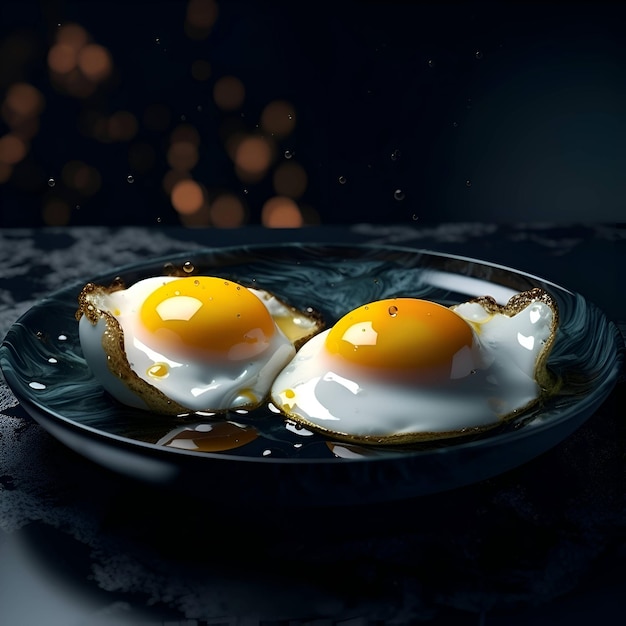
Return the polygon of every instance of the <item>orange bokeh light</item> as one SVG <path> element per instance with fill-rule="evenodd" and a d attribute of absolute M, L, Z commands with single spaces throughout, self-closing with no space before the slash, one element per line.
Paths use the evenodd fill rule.
<path fill-rule="evenodd" d="M 69 188 L 75 189 L 85 195 L 93 195 L 100 189 L 102 180 L 100 174 L 96 168 L 78 160 L 74 160 L 66 163 L 62 170 L 62 179 L 65 185 Z"/>
<path fill-rule="evenodd" d="M 217 106 L 221 109 L 227 111 L 231 111 L 239 109 L 242 105 L 245 98 L 245 88 L 241 80 L 234 76 L 223 76 L 216 81 L 213 88 L 213 98 Z"/>
<path fill-rule="evenodd" d="M 272 157 L 272 147 L 266 138 L 259 136 L 249 136 L 240 140 L 235 150 L 234 159 L 238 175 L 242 180 L 249 181 L 259 180 L 266 172 L 270 164 Z"/>
<path fill-rule="evenodd" d="M 282 196 L 275 196 L 266 201 L 262 207 L 261 218 L 262 223 L 265 227 L 272 228 L 298 228 L 303 226 L 303 218 L 298 206 L 292 199 Z"/>
<path fill-rule="evenodd" d="M 138 123 L 136 117 L 130 111 L 118 111 L 109 118 L 107 125 L 107 133 L 110 140 L 117 141 L 128 141 L 136 135 L 138 128 Z"/>
<path fill-rule="evenodd" d="M 306 189 L 308 182 L 308 178 L 306 172 L 302 166 L 294 162 L 288 162 L 280 164 L 276 169 L 273 176 L 273 183 L 274 189 L 278 195 L 282 195 L 294 198 L 302 196 Z"/>
<path fill-rule="evenodd" d="M 234 228 L 242 226 L 246 217 L 246 209 L 241 199 L 231 193 L 224 193 L 215 198 L 211 204 L 209 210 L 211 221 L 214 226 L 221 228 Z"/>
<path fill-rule="evenodd" d="M 203 39 L 207 37 L 216 21 L 218 16 L 219 10 L 218 4 L 213 0 L 189 0 L 187 7 L 185 25 L 185 31 L 188 36 L 193 39 Z"/>
<path fill-rule="evenodd" d="M 268 104 L 263 110 L 261 116 L 261 125 L 264 130 L 279 137 L 284 137 L 290 134 L 293 130 L 295 126 L 295 111 L 291 103 L 283 100 L 276 100 Z"/>
<path fill-rule="evenodd" d="M 69 222 L 71 213 L 69 205 L 63 201 L 58 199 L 54 199 L 44 205 L 42 209 L 42 217 L 47 226 L 64 226 Z"/>
<path fill-rule="evenodd" d="M 183 215 L 190 215 L 200 210 L 206 201 L 202 187 L 196 181 L 189 179 L 185 179 L 176 183 L 173 187 L 171 193 L 171 201 L 173 206 L 177 212 Z"/>
<path fill-rule="evenodd" d="M 28 148 L 25 142 L 19 137 L 11 133 L 9 133 L 0 138 L 0 162 L 9 165 L 13 165 L 23 160 L 27 153 Z"/>
<path fill-rule="evenodd" d="M 69 44 L 63 43 L 57 43 L 50 48 L 47 59 L 50 69 L 59 74 L 67 74 L 76 68 L 77 64 L 77 50 Z"/>
<path fill-rule="evenodd" d="M 112 70 L 112 60 L 109 51 L 103 46 L 94 43 L 90 43 L 81 48 L 78 54 L 77 60 L 78 66 L 84 75 L 90 80 L 94 82 L 100 82 L 109 76 Z"/>
<path fill-rule="evenodd" d="M 2 108 L 3 117 L 7 124 L 11 126 L 18 124 L 41 113 L 44 107 L 44 97 L 38 89 L 29 83 L 20 82 L 12 84 L 7 91 Z"/>
<path fill-rule="evenodd" d="M 56 38 L 57 42 L 68 46 L 77 52 L 87 44 L 89 37 L 87 32 L 81 25 L 74 23 L 68 23 L 59 28 Z"/>
<path fill-rule="evenodd" d="M 167 152 L 167 161 L 171 168 L 175 170 L 191 170 L 197 163 L 199 157 L 197 148 L 193 143 L 186 141 L 179 141 L 171 144 Z"/>

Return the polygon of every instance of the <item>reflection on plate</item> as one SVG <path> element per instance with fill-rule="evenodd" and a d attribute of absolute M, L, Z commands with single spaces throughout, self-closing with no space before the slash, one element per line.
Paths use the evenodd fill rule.
<path fill-rule="evenodd" d="M 165 266 L 191 264 L 196 274 L 218 275 L 247 285 L 265 288 L 300 309 L 312 307 L 322 313 L 328 326 L 351 309 L 367 301 L 400 295 L 418 297 L 449 305 L 482 295 L 491 295 L 503 305 L 514 293 L 541 286 L 557 300 L 562 321 L 548 365 L 564 379 L 562 388 L 544 404 L 482 435 L 404 449 L 365 447 L 336 443 L 295 426 L 266 407 L 247 413 L 235 412 L 220 418 L 205 413 L 170 418 L 137 411 L 116 403 L 100 387 L 83 360 L 74 315 L 82 283 L 66 287 L 36 305 L 13 325 L 0 348 L 0 362 L 8 383 L 27 411 L 53 435 L 84 456 L 122 474 L 221 501 L 236 503 L 344 504 L 410 497 L 450 489 L 491 477 L 526 462 L 560 442 L 590 417 L 615 385 L 623 359 L 623 345 L 618 329 L 594 306 L 579 295 L 540 278 L 500 266 L 466 258 L 392 246 L 299 244 L 214 249 L 159 259 L 114 270 L 92 280 L 105 285 L 120 276 L 127 284 L 166 272 Z"/>

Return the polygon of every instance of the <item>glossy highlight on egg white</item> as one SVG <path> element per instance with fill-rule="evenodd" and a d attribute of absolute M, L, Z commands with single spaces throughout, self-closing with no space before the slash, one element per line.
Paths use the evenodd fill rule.
<path fill-rule="evenodd" d="M 294 355 L 297 345 L 320 328 L 320 320 L 314 315 L 297 311 L 266 291 L 248 288 L 233 281 L 207 276 L 159 276 L 141 280 L 127 288 L 119 283 L 106 287 L 89 283 L 80 292 L 78 314 L 80 343 L 87 363 L 104 388 L 123 404 L 167 414 L 178 414 L 188 411 L 222 411 L 254 408 L 265 400 L 274 377 Z"/>
<path fill-rule="evenodd" d="M 275 380 L 271 393 L 272 402 L 286 415 L 307 427 L 344 441 L 383 444 L 404 444 L 427 440 L 446 438 L 490 428 L 528 408 L 556 387 L 556 382 L 545 366 L 559 322 L 556 302 L 542 289 L 534 289 L 514 296 L 505 306 L 498 305 L 493 298 L 483 297 L 451 307 L 416 298 L 390 298 L 368 303 L 349 312 L 333 326 L 310 339 Z"/>

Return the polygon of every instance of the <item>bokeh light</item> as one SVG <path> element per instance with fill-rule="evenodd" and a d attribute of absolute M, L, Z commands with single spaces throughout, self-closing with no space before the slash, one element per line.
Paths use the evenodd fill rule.
<path fill-rule="evenodd" d="M 234 76 L 223 76 L 216 81 L 213 88 L 213 98 L 217 106 L 224 111 L 231 111 L 239 109 L 243 104 L 245 97 L 245 88 L 241 80 Z"/>
<path fill-rule="evenodd" d="M 276 100 L 269 103 L 263 110 L 261 116 L 261 125 L 263 130 L 280 138 L 285 137 L 291 133 L 295 126 L 295 110 L 292 104 L 283 100 Z"/>
<path fill-rule="evenodd" d="M 272 228 L 298 228 L 304 226 L 303 216 L 297 204 L 290 198 L 282 196 L 274 196 L 266 201 L 263 205 L 261 216 L 262 223 L 265 227 Z"/>
<path fill-rule="evenodd" d="M 77 58 L 77 63 L 79 68 L 87 78 L 94 82 L 100 82 L 109 76 L 112 70 L 112 61 L 110 53 L 105 47 L 98 44 L 93 43 L 85 45 L 79 52 Z"/>
<path fill-rule="evenodd" d="M 205 39 L 211 31 L 218 17 L 219 9 L 217 2 L 214 0 L 189 0 L 187 7 L 185 21 L 185 33 L 192 39 Z"/>
<path fill-rule="evenodd" d="M 273 154 L 272 146 L 266 137 L 253 135 L 243 138 L 237 144 L 234 156 L 235 165 L 237 174 L 242 181 L 249 182 L 255 182 L 261 180 L 269 168 Z"/>
<path fill-rule="evenodd" d="M 51 226 L 65 226 L 69 222 L 71 214 L 71 210 L 67 202 L 56 198 L 44 203 L 42 210 L 42 218 L 46 225 Z"/>
<path fill-rule="evenodd" d="M 11 85 L 7 91 L 2 107 L 2 116 L 7 125 L 13 127 L 22 123 L 26 120 L 34 117 L 40 114 L 43 109 L 45 104 L 43 95 L 37 88 L 30 84 L 25 82 L 19 82 Z"/>
<path fill-rule="evenodd" d="M 173 187 L 171 193 L 171 201 L 173 206 L 178 213 L 182 215 L 190 215 L 200 210 L 205 203 L 205 196 L 202 187 L 195 181 L 191 179 L 185 179 L 176 183 Z"/>
<path fill-rule="evenodd" d="M 91 196 L 97 193 L 101 187 L 102 181 L 101 175 L 97 169 L 79 160 L 72 160 L 65 164 L 61 173 L 61 177 L 65 185 L 69 188 L 77 191 L 86 196 Z"/>
<path fill-rule="evenodd" d="M 242 226 L 245 222 L 246 218 L 246 210 L 242 199 L 231 193 L 222 193 L 215 198 L 210 204 L 209 211 L 211 222 L 214 226 L 221 228 L 234 228 Z"/>
<path fill-rule="evenodd" d="M 134 114 L 128 111 L 122 110 L 115 113 L 108 119 L 107 128 L 108 136 L 111 141 L 129 141 L 135 136 L 138 130 L 138 123 Z"/>
<path fill-rule="evenodd" d="M 25 142 L 19 137 L 12 133 L 10 133 L 0 137 L 0 162 L 9 165 L 13 165 L 23 160 L 27 153 L 28 149 Z"/>
<path fill-rule="evenodd" d="M 307 187 L 308 179 L 305 169 L 298 163 L 294 162 L 286 162 L 279 165 L 276 169 L 273 175 L 273 184 L 275 192 L 279 195 L 287 196 L 293 198 L 298 198 L 303 195 Z"/>

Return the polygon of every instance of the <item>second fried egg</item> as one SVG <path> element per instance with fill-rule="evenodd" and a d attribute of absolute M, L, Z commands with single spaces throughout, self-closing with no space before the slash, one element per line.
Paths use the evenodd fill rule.
<path fill-rule="evenodd" d="M 534 289 L 514 296 L 504 307 L 486 297 L 451 307 L 415 298 L 393 298 L 368 303 L 349 312 L 332 327 L 309 340 L 276 379 L 271 392 L 271 400 L 285 415 L 307 427 L 339 439 L 367 443 L 405 443 L 454 436 L 467 432 L 491 427 L 529 407 L 555 384 L 545 364 L 557 328 L 558 312 L 555 301 L 542 289 Z"/>

